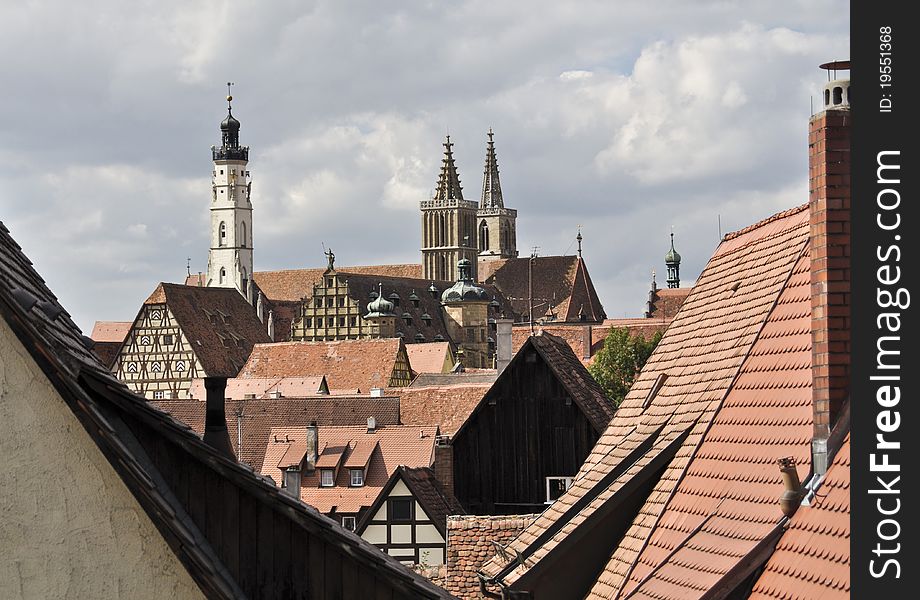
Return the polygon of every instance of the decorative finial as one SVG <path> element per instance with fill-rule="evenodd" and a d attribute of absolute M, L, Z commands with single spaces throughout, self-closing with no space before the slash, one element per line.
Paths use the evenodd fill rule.
<path fill-rule="evenodd" d="M 582 256 L 582 242 L 583 238 L 581 232 L 581 225 L 578 225 L 578 231 L 576 239 L 578 244 L 578 257 L 581 258 Z"/>
<path fill-rule="evenodd" d="M 191 259 L 189 256 L 187 259 L 187 276 L 190 277 L 191 277 L 190 265 Z"/>
<path fill-rule="evenodd" d="M 231 109 L 231 103 L 233 98 L 231 94 L 231 86 L 235 84 L 232 82 L 227 82 L 228 93 L 227 94 L 226 98 L 228 102 L 228 113 Z"/>
<path fill-rule="evenodd" d="M 490 127 L 488 131 L 489 142 L 491 143 L 493 140 L 493 131 L 491 127 Z"/>

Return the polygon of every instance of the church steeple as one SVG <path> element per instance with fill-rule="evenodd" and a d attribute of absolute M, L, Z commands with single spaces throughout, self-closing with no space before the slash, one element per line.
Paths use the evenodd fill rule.
<path fill-rule="evenodd" d="M 211 240 L 208 263 L 207 286 L 235 288 L 251 302 L 255 302 L 250 285 L 253 271 L 251 182 L 247 168 L 249 148 L 239 144 L 240 123 L 232 114 L 232 97 L 229 92 L 232 83 L 228 83 L 228 114 L 220 124 L 221 147 L 212 146 L 213 169 L 212 174 L 212 195 L 210 204 L 211 224 Z"/>
<path fill-rule="evenodd" d="M 434 197 L 435 200 L 463 200 L 462 189 L 459 178 L 452 151 L 453 144 L 449 141 L 451 136 L 447 135 L 444 145 L 445 150 L 438 182 Z"/>
<path fill-rule="evenodd" d="M 671 246 L 665 257 L 665 264 L 666 262 L 668 276 L 667 283 L 668 288 L 678 288 L 680 285 L 679 270 L 681 259 L 680 254 L 675 250 L 674 243 L 674 235 L 671 231 Z"/>
<path fill-rule="evenodd" d="M 492 129 L 488 131 L 488 138 L 483 179 L 482 194 L 477 212 L 477 245 L 480 260 L 490 260 L 510 258 L 516 258 L 518 254 L 516 246 L 516 210 L 505 208 L 502 194 Z"/>
<path fill-rule="evenodd" d="M 434 281 L 454 281 L 457 273 L 456 263 L 461 259 L 475 259 L 476 251 L 476 216 L 477 202 L 463 199 L 462 190 L 452 150 L 452 145 L 449 134 L 444 144 L 444 152 L 437 187 L 431 199 L 422 201 L 420 207 L 422 214 L 422 246 L 424 278 Z M 472 272 L 475 279 L 477 265 L 474 261 L 472 265 Z"/>
<path fill-rule="evenodd" d="M 480 203 L 480 208 L 502 208 L 504 207 L 494 142 L 492 129 L 490 128 L 488 132 L 488 139 L 484 171 L 482 193 Z"/>

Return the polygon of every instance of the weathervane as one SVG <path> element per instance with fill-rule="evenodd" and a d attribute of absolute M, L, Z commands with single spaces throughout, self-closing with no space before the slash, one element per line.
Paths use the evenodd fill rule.
<path fill-rule="evenodd" d="M 228 102 L 228 114 L 232 109 L 232 107 L 231 103 L 233 98 L 231 94 L 231 86 L 235 84 L 232 82 L 227 82 L 227 86 L 228 90 L 226 98 Z"/>

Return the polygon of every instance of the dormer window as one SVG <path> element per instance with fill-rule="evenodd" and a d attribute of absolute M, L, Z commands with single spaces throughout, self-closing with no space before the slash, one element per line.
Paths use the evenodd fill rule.
<path fill-rule="evenodd" d="M 334 470 L 330 469 L 320 469 L 320 487 L 334 487 Z"/>
<path fill-rule="evenodd" d="M 362 487 L 364 484 L 364 469 L 350 469 L 350 487 Z"/>

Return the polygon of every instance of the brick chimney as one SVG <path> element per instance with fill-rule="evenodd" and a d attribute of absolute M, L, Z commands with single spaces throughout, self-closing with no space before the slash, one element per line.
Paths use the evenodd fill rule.
<path fill-rule="evenodd" d="M 226 377 L 205 377 L 204 382 L 206 393 L 206 412 L 205 419 L 204 442 L 211 446 L 231 460 L 236 460 L 231 444 L 226 422 L 225 407 L 225 401 Z"/>
<path fill-rule="evenodd" d="M 850 365 L 850 201 L 850 142 L 852 119 L 849 102 L 849 79 L 837 79 L 837 70 L 849 71 L 849 61 L 838 61 L 820 66 L 833 75 L 825 87 L 822 110 L 809 119 L 809 192 L 812 332 L 813 436 L 813 468 L 816 473 L 824 473 L 827 468 L 828 438 L 848 398 Z"/>

